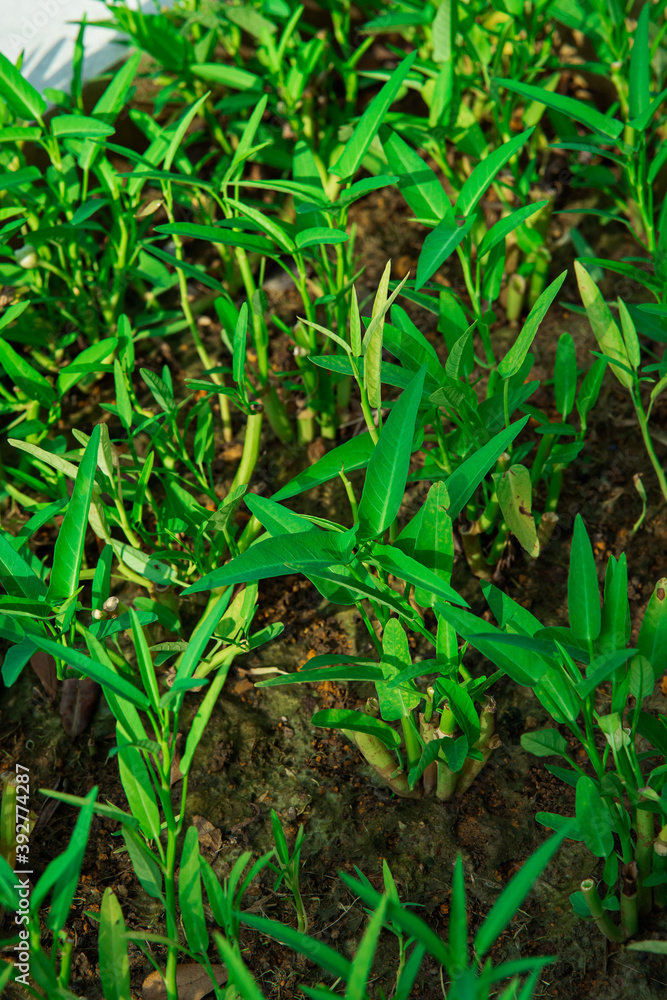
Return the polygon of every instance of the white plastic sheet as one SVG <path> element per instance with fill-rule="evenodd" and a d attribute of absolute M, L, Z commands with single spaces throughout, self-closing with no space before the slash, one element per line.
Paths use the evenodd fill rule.
<path fill-rule="evenodd" d="M 46 87 L 68 91 L 72 75 L 71 68 L 74 44 L 79 28 L 78 22 L 86 15 L 87 21 L 106 20 L 110 16 L 108 8 L 101 0 L 0 0 L 0 49 L 13 63 L 24 52 L 23 72 L 31 84 L 42 93 Z M 90 80 L 124 58 L 126 47 L 118 43 L 119 35 L 106 28 L 87 27 L 85 37 L 84 80 Z M 158 8 L 152 0 L 141 0 L 141 7 L 148 12 L 157 12 Z M 161 0 L 159 7 L 172 6 L 173 0 Z M 138 5 L 138 0 L 130 0 L 133 6 Z"/>

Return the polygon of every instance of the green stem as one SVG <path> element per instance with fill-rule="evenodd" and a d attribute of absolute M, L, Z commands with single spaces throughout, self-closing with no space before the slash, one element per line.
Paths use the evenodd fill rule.
<path fill-rule="evenodd" d="M 482 760 L 476 760 L 469 757 L 465 760 L 456 784 L 456 794 L 457 798 L 461 796 L 466 792 L 487 762 L 493 750 L 500 746 L 500 740 L 495 733 L 495 724 L 496 702 L 492 697 L 488 696 L 480 714 L 480 735 L 474 748 L 482 753 Z"/>
<path fill-rule="evenodd" d="M 165 895 L 167 930 L 167 937 L 174 941 L 178 940 L 175 875 L 176 859 L 176 835 L 174 827 L 167 823 L 167 846 L 165 870 Z M 165 983 L 167 994 L 167 1000 L 178 1000 L 177 979 L 178 949 L 176 945 L 168 945 L 167 963 L 165 973 Z"/>
<path fill-rule="evenodd" d="M 664 826 L 659 833 L 653 844 L 653 874 L 667 874 L 667 826 Z M 653 889 L 654 900 L 657 908 L 662 909 L 667 905 L 667 884 L 660 884 Z"/>
<path fill-rule="evenodd" d="M 263 414 L 261 410 L 257 413 L 252 413 L 248 416 L 247 421 L 242 456 L 230 489 L 230 494 L 240 485 L 249 483 L 257 463 L 259 455 Z"/>
<path fill-rule="evenodd" d="M 370 734 L 350 731 L 343 729 L 342 731 L 346 738 L 356 745 L 364 757 L 384 782 L 397 794 L 403 797 L 414 798 L 422 797 L 417 789 L 410 790 L 406 773 L 398 769 L 396 761 L 386 746 L 376 737 Z"/>
<path fill-rule="evenodd" d="M 421 756 L 421 746 L 416 725 L 411 715 L 401 717 L 402 729 L 406 747 L 406 754 L 408 770 L 409 770 L 417 765 Z"/>
<path fill-rule="evenodd" d="M 181 305 L 199 358 L 204 368 L 208 370 L 213 367 L 212 363 L 199 335 L 196 322 L 189 302 L 187 290 L 187 279 L 185 273 L 181 268 L 177 269 Z M 223 438 L 227 442 L 232 440 L 233 432 L 228 397 L 220 393 L 219 397 L 221 418 L 223 430 Z M 182 241 L 178 235 L 174 234 L 173 238 L 175 250 L 175 255 L 180 262 L 184 260 Z M 217 385 L 224 386 L 224 376 L 219 373 L 211 373 L 210 378 Z M 173 224 L 173 213 L 170 206 L 167 211 L 170 220 Z"/>
<path fill-rule="evenodd" d="M 351 509 L 353 521 L 353 524 L 357 524 L 358 520 L 358 506 L 352 485 L 342 469 L 339 474 L 339 476 L 343 482 Z"/>
<path fill-rule="evenodd" d="M 460 535 L 463 549 L 469 566 L 474 575 L 482 579 L 490 580 L 492 575 L 486 562 L 482 551 L 480 539 L 478 534 L 474 532 L 473 528 L 460 527 Z"/>
<path fill-rule="evenodd" d="M 648 420 L 638 395 L 632 392 L 632 397 L 645 446 L 650 460 L 658 479 L 663 496 L 667 501 L 667 480 L 663 469 L 656 455 L 650 435 L 648 431 Z"/>
<path fill-rule="evenodd" d="M 614 924 L 604 909 L 594 880 L 589 878 L 581 882 L 581 890 L 585 901 L 598 929 L 608 940 L 619 943 L 623 941 L 625 937 L 623 930 Z"/>

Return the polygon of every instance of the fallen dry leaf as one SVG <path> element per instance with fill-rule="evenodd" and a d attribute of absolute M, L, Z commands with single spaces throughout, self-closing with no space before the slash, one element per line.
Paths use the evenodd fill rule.
<path fill-rule="evenodd" d="M 84 732 L 92 720 L 97 709 L 102 691 L 101 686 L 90 678 L 68 678 L 63 682 L 60 706 L 60 716 L 64 731 L 72 738 L 79 736 Z"/>
<path fill-rule="evenodd" d="M 176 975 L 179 1000 L 200 1000 L 213 991 L 213 985 L 207 971 L 198 964 L 178 965 Z M 153 971 L 144 981 L 142 985 L 142 994 L 143 1000 L 166 1000 L 167 994 L 163 979 L 159 971 Z M 228 979 L 227 969 L 221 965 L 213 965 L 212 970 L 218 986 L 223 985 Z"/>
<path fill-rule="evenodd" d="M 202 849 L 209 850 L 216 852 L 220 851 L 222 846 L 222 835 L 220 830 L 202 816 L 195 815 L 192 817 L 193 825 L 197 828 L 198 834 L 199 844 Z"/>
<path fill-rule="evenodd" d="M 53 656 L 38 649 L 30 658 L 30 664 L 40 680 L 44 689 L 52 702 L 54 701 L 57 695 L 59 682 L 57 676 L 56 664 Z"/>

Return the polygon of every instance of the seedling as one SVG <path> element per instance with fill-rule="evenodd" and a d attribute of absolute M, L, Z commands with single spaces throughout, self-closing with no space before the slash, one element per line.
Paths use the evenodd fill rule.
<path fill-rule="evenodd" d="M 641 708 L 667 667 L 667 580 L 658 581 L 642 621 L 635 648 L 627 648 L 631 628 L 625 555 L 608 561 L 601 608 L 595 559 L 581 516 L 576 518 L 568 582 L 569 627 L 545 628 L 531 613 L 490 585 L 483 585 L 485 596 L 498 622 L 499 628 L 452 606 L 435 606 L 466 640 L 517 683 L 531 687 L 557 726 L 565 726 L 572 736 L 568 742 L 555 727 L 524 733 L 522 747 L 539 756 L 559 756 L 568 767 L 546 765 L 549 771 L 576 789 L 576 830 L 569 836 L 582 840 L 594 856 L 605 860 L 602 879 L 608 890 L 601 901 L 594 880 L 586 880 L 572 898 L 575 909 L 581 916 L 592 916 L 603 934 L 614 941 L 635 935 L 640 915 L 650 913 L 654 886 L 660 902 L 665 881 L 662 832 L 667 825 L 663 796 L 665 764 L 649 765 L 654 757 L 664 758 L 667 748 L 664 724 Z M 536 818 L 546 826 L 559 829 L 566 818 L 542 812 Z M 581 765 L 576 747 L 583 749 L 590 767 Z M 637 737 L 649 740 L 649 750 L 639 751 Z M 608 914 L 620 910 L 620 927 Z M 655 815 L 662 831 L 656 837 Z"/>

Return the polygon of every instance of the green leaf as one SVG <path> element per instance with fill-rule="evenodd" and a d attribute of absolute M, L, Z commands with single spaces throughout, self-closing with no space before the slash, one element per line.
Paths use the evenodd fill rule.
<path fill-rule="evenodd" d="M 438 177 L 425 160 L 420 157 L 396 132 L 387 128 L 381 136 L 382 145 L 390 170 L 398 176 L 398 187 L 411 210 L 417 218 L 437 222 L 447 216 L 454 217 L 451 206 Z"/>
<path fill-rule="evenodd" d="M 22 595 L 34 601 L 42 601 L 46 595 L 47 589 L 44 583 L 33 571 L 30 566 L 10 542 L 8 535 L 5 531 L 0 531 L 0 581 L 7 594 L 17 597 Z"/>
<path fill-rule="evenodd" d="M 187 828 L 182 852 L 178 883 L 179 905 L 188 946 L 192 952 L 204 954 L 208 951 L 209 941 L 204 913 L 199 856 L 198 828 L 192 825 Z"/>
<path fill-rule="evenodd" d="M 340 230 L 329 227 L 313 227 L 300 231 L 296 236 L 296 246 L 300 251 L 310 246 L 330 245 L 346 242 L 349 238 L 348 234 Z"/>
<path fill-rule="evenodd" d="M 624 343 L 631 367 L 635 370 L 639 368 L 641 358 L 640 345 L 635 324 L 625 303 L 619 298 L 617 301 L 621 323 L 622 334 Z"/>
<path fill-rule="evenodd" d="M 215 941 L 221 957 L 229 971 L 235 987 L 237 996 L 241 996 L 246 1000 L 265 1000 L 265 995 L 259 987 L 237 951 L 217 930 L 214 934 Z M 238 10 L 253 10 L 253 8 L 234 8 Z M 273 923 L 271 920 L 266 923 Z M 242 919 L 246 919 L 244 914 Z"/>
<path fill-rule="evenodd" d="M 65 115 L 55 115 L 51 124 L 53 135 L 59 138 L 104 138 L 114 133 L 115 127 L 101 120 L 80 115 Z"/>
<path fill-rule="evenodd" d="M 530 472 L 524 465 L 513 465 L 505 473 L 493 475 L 497 498 L 508 527 L 531 557 L 537 558 L 540 548 L 534 518 L 532 514 L 532 488 Z"/>
<path fill-rule="evenodd" d="M 404 627 L 398 619 L 392 617 L 385 626 L 382 643 L 383 648 L 381 666 L 385 682 L 375 682 L 381 717 L 388 722 L 395 721 L 409 716 L 422 700 L 422 694 L 410 683 L 390 687 L 386 683 L 411 664 L 410 650 Z"/>
<path fill-rule="evenodd" d="M 61 369 L 58 378 L 58 392 L 60 396 L 67 392 L 74 385 L 84 377 L 86 373 L 97 373 L 99 365 L 111 356 L 116 349 L 118 343 L 117 338 L 113 337 L 103 340 L 85 349 L 77 355 L 73 364 Z"/>
<path fill-rule="evenodd" d="M 233 344 L 233 355 L 232 376 L 237 385 L 241 385 L 244 381 L 244 372 L 246 356 L 247 321 L 248 309 L 247 302 L 244 302 L 240 310 L 234 333 Z"/>
<path fill-rule="evenodd" d="M 300 494 L 313 487 L 321 485 L 338 476 L 341 471 L 347 473 L 366 467 L 375 450 L 375 445 L 368 431 L 354 437 L 335 448 L 295 477 L 275 494 L 272 499 L 276 501 L 284 500 Z"/>
<path fill-rule="evenodd" d="M 491 468 L 495 465 L 500 456 L 524 428 L 529 419 L 528 415 L 499 432 L 486 444 L 477 450 L 456 469 L 445 481 L 450 500 L 449 514 L 452 519 L 456 518 Z"/>
<path fill-rule="evenodd" d="M 587 415 L 595 405 L 599 396 L 607 365 L 606 361 L 602 359 L 598 359 L 593 364 L 582 381 L 577 397 L 576 405 L 579 413 L 582 424 L 582 429 L 586 430 Z"/>
<path fill-rule="evenodd" d="M 595 782 L 589 777 L 584 775 L 579 778 L 576 788 L 576 815 L 577 823 L 585 845 L 595 857 L 607 857 L 614 849 L 613 822 L 608 809 L 599 792 Z"/>
<path fill-rule="evenodd" d="M 143 688 L 150 699 L 153 708 L 157 711 L 160 701 L 160 696 L 154 667 L 148 646 L 148 643 L 136 611 L 131 607 L 129 611 L 135 650 Z"/>
<path fill-rule="evenodd" d="M 190 65 L 189 70 L 196 76 L 207 81 L 242 91 L 262 91 L 262 79 L 258 76 L 241 68 L 221 63 L 206 63 Z"/>
<path fill-rule="evenodd" d="M 630 694 L 641 704 L 644 699 L 653 693 L 655 683 L 655 679 L 652 667 L 651 662 L 640 654 L 633 657 L 630 663 Z"/>
<path fill-rule="evenodd" d="M 651 663 L 656 683 L 667 669 L 667 578 L 661 578 L 656 585 L 650 599 L 642 621 L 637 642 L 637 649 Z"/>
<path fill-rule="evenodd" d="M 548 666 L 534 688 L 535 693 L 541 703 L 547 710 L 553 720 L 559 724 L 574 722 L 581 712 L 582 706 L 578 691 L 569 675 L 564 671 L 555 666 Z"/>
<path fill-rule="evenodd" d="M 280 922 L 272 920 L 245 911 L 238 914 L 243 923 L 284 944 L 297 953 L 305 955 L 308 959 L 336 977 L 340 977 L 343 981 L 347 981 L 351 964 L 345 957 L 316 938 L 303 934 Z M 242 991 L 243 1000 L 254 1000 L 253 995 Z M 220 948 L 219 935 L 215 938 Z"/>
<path fill-rule="evenodd" d="M 28 361 L 23 357 L 5 340 L 0 337 L 0 366 L 19 388 L 30 400 L 34 400 L 47 409 L 56 401 L 56 393 L 46 378 L 36 371 Z"/>
<path fill-rule="evenodd" d="M 455 773 L 461 769 L 468 752 L 468 742 L 465 736 L 461 736 L 456 739 L 448 736 L 432 740 L 426 744 L 418 763 L 408 771 L 409 788 L 413 789 L 428 766 L 440 757 L 441 751 L 447 758 L 447 766 Z"/>
<path fill-rule="evenodd" d="M 599 647 L 602 651 L 611 651 L 625 648 L 630 639 L 631 627 L 630 607 L 628 597 L 628 586 L 627 563 L 626 556 L 623 552 L 618 561 L 612 556 L 608 562 L 605 576 L 604 595 L 601 619 L 601 627 Z"/>
<path fill-rule="evenodd" d="M 416 421 L 420 403 L 426 370 L 424 366 L 397 400 L 383 428 L 369 462 L 359 509 L 360 540 L 375 538 L 382 534 L 396 518 L 403 499 L 408 472 Z"/>
<path fill-rule="evenodd" d="M 599 587 L 595 561 L 591 544 L 581 515 L 577 514 L 575 524 L 570 557 L 570 565 L 568 579 L 568 604 L 570 627 L 575 638 L 591 643 L 599 637 L 601 628 L 601 613 Z"/>
<path fill-rule="evenodd" d="M 372 100 L 363 113 L 352 135 L 336 163 L 330 167 L 330 172 L 344 179 L 352 176 L 356 173 L 380 127 L 385 116 L 403 84 L 417 56 L 416 49 L 401 61 L 379 92 Z"/>
<path fill-rule="evenodd" d="M 367 986 L 380 937 L 385 923 L 388 903 L 388 897 L 384 894 L 374 911 L 355 954 L 347 981 L 345 1000 L 366 1000 L 367 994 L 365 987 Z"/>
<path fill-rule="evenodd" d="M 553 301 L 558 293 L 567 275 L 567 271 L 564 271 L 543 291 L 533 306 L 517 339 L 498 366 L 498 371 L 502 378 L 506 379 L 516 374 L 520 369 L 526 358 L 540 325 Z"/>
<path fill-rule="evenodd" d="M 137 834 L 124 825 L 121 832 L 127 848 L 130 861 L 136 875 L 144 891 L 152 898 L 162 900 L 164 906 L 164 900 L 162 892 L 163 885 L 162 874 L 153 854 Z"/>
<path fill-rule="evenodd" d="M 432 607 L 436 597 L 446 600 L 458 605 L 468 606 L 453 588 L 438 575 L 415 558 L 405 553 L 402 549 L 395 545 L 383 545 L 378 543 L 373 548 L 373 558 L 377 565 L 387 572 L 392 574 L 420 589 L 421 595 L 427 599 L 423 606 Z"/>
<path fill-rule="evenodd" d="M 70 598 L 76 591 L 83 554 L 89 512 L 91 504 L 101 431 L 100 425 L 96 425 L 91 435 L 78 469 L 70 502 L 68 506 L 56 541 L 47 597 L 48 602 L 57 603 Z"/>
<path fill-rule="evenodd" d="M 141 248 L 149 255 L 148 260 L 154 257 L 163 262 L 172 266 L 221 295 L 226 294 L 224 288 L 220 282 L 208 275 L 203 266 L 196 266 L 178 258 L 156 246 L 144 243 Z M 229 239 L 225 239 L 221 241 L 236 246 L 242 246 L 241 242 Z"/>
<path fill-rule="evenodd" d="M 568 751 L 568 744 L 564 737 L 554 727 L 522 733 L 520 740 L 522 748 L 535 756 L 544 757 L 555 755 L 560 756 L 566 756 Z"/>
<path fill-rule="evenodd" d="M 187 236 L 208 241 L 214 243 L 238 247 L 249 251 L 272 256 L 276 255 L 274 244 L 264 236 L 235 232 L 215 226 L 207 226 L 189 223 L 176 223 L 155 227 L 155 232 L 163 234 Z M 158 248 L 147 245 L 145 248 L 150 252 L 157 253 Z M 216 282 L 216 288 L 221 288 L 220 284 Z"/>
<path fill-rule="evenodd" d="M 187 648 L 182 657 L 176 673 L 174 684 L 181 684 L 192 677 L 203 654 L 204 650 L 223 614 L 229 605 L 232 596 L 230 588 L 217 599 L 217 601 L 200 620 L 190 637 Z M 182 703 L 182 694 L 179 700 L 179 710 Z"/>
<path fill-rule="evenodd" d="M 531 889 L 566 837 L 570 836 L 575 823 L 571 822 L 563 827 L 557 834 L 541 845 L 523 865 L 496 901 L 491 910 L 475 937 L 474 946 L 477 958 L 481 961 L 493 946 L 500 935 L 513 917 Z"/>
<path fill-rule="evenodd" d="M 114 384 L 116 400 L 116 404 L 118 408 L 118 414 L 123 428 L 127 433 L 132 425 L 132 406 L 129 395 L 126 382 L 125 375 L 117 358 L 114 361 Z"/>
<path fill-rule="evenodd" d="M 470 747 L 474 746 L 480 735 L 480 721 L 473 700 L 465 689 L 455 681 L 440 677 L 438 681 L 438 686 L 447 697 L 449 708 L 467 739 Z"/>
<path fill-rule="evenodd" d="M 464 870 L 460 853 L 456 859 L 453 873 L 448 926 L 448 942 L 453 961 L 460 968 L 467 968 L 469 963 L 468 944 L 468 920 Z"/>
<path fill-rule="evenodd" d="M 503 78 L 496 78 L 495 83 L 563 114 L 566 118 L 583 124 L 592 130 L 612 139 L 617 139 L 623 130 L 623 123 L 600 113 L 594 108 L 576 99 L 551 92 L 543 88 Z"/>
<path fill-rule="evenodd" d="M 387 297 L 391 268 L 390 260 L 385 267 L 375 295 L 372 311 L 372 319 L 367 332 L 362 341 L 362 351 L 364 355 L 363 380 L 363 387 L 367 395 L 368 401 L 371 408 L 379 408 L 382 402 L 381 393 L 381 369 L 383 340 L 384 318 L 388 308 Z"/>
<path fill-rule="evenodd" d="M 534 131 L 534 127 L 528 129 L 501 145 L 482 160 L 474 169 L 463 185 L 458 195 L 455 207 L 456 216 L 468 217 L 474 211 L 490 184 L 504 166 L 528 140 Z"/>
<path fill-rule="evenodd" d="M 398 732 L 386 723 L 362 712 L 343 709 L 330 709 L 316 712 L 310 722 L 316 727 L 343 729 L 375 736 L 386 746 L 390 749 L 397 749 L 401 743 L 401 738 Z"/>
<path fill-rule="evenodd" d="M 628 89 L 629 118 L 633 119 L 637 118 L 647 110 L 651 102 L 650 90 L 651 60 L 651 50 L 649 37 L 650 3 L 644 3 L 638 18 L 631 50 Z"/>
<path fill-rule="evenodd" d="M 160 813 L 149 770 L 140 749 L 150 752 L 150 740 L 139 740 L 135 745 L 131 731 L 142 725 L 137 718 L 127 719 L 127 704 L 122 704 L 116 699 L 112 699 L 110 703 L 115 716 L 116 711 L 124 712 L 126 716 L 116 720 L 116 744 L 118 748 L 118 771 L 130 810 L 139 823 L 139 828 L 147 840 L 157 840 L 160 835 Z"/>
<path fill-rule="evenodd" d="M 286 231 L 285 226 L 278 222 L 251 206 L 231 198 L 227 198 L 226 201 L 228 205 L 236 209 L 241 215 L 246 217 L 264 230 L 278 245 L 282 250 L 288 253 L 293 253 L 295 246 L 293 241 Z"/>
<path fill-rule="evenodd" d="M 164 157 L 163 169 L 170 172 L 173 161 L 180 149 L 188 128 L 194 118 L 209 96 L 209 93 L 205 93 L 185 112 L 179 121 L 170 127 L 173 132 L 171 136 L 167 150 Z"/>
<path fill-rule="evenodd" d="M 41 119 L 47 108 L 47 103 L 35 88 L 22 76 L 20 72 L 6 56 L 0 52 L 0 95 L 6 102 L 17 117 L 29 121 L 35 119 Z"/>
<path fill-rule="evenodd" d="M 450 502 L 448 491 L 444 481 L 432 484 L 423 507 L 412 556 L 427 569 L 432 571 L 444 584 L 449 584 L 453 568 L 454 556 L 453 525 L 449 512 Z M 415 591 L 415 599 L 422 607 L 432 607 L 435 599 L 431 590 L 418 587 Z"/>
<path fill-rule="evenodd" d="M 40 636 L 31 634 L 31 638 L 36 646 L 58 659 L 62 659 L 70 666 L 82 674 L 91 678 L 140 709 L 146 709 L 150 707 L 150 701 L 144 693 L 111 669 L 98 661 L 92 659 L 81 651 L 61 645 L 54 641 Z"/>
<path fill-rule="evenodd" d="M 47 927 L 56 933 L 63 928 L 69 916 L 73 898 L 76 891 L 94 812 L 94 806 L 98 790 L 95 785 L 85 798 L 66 850 L 54 858 L 42 873 L 30 897 L 30 915 L 37 914 L 48 893 L 53 889 L 49 913 L 45 922 Z"/>
<path fill-rule="evenodd" d="M 218 669 L 216 675 L 199 707 L 191 724 L 187 739 L 185 750 L 179 764 L 179 769 L 183 775 L 187 775 L 197 747 L 209 722 L 210 718 L 228 674 L 234 654 L 233 650 L 229 654 L 227 662 L 223 663 Z"/>
<path fill-rule="evenodd" d="M 576 393 L 577 373 L 576 351 L 574 341 L 570 333 L 565 332 L 559 337 L 554 368 L 554 389 L 557 408 L 565 421 L 573 407 Z"/>
<path fill-rule="evenodd" d="M 548 204 L 548 198 L 527 205 L 512 212 L 507 216 L 499 220 L 487 231 L 477 249 L 477 259 L 483 258 L 497 245 L 535 213 Z"/>
<path fill-rule="evenodd" d="M 261 540 L 225 565 L 210 572 L 182 593 L 189 594 L 243 582 L 293 574 L 299 571 L 307 573 L 345 562 L 349 557 L 352 541 L 348 534 L 324 533 L 308 531 L 294 534 L 277 536 Z"/>
<path fill-rule="evenodd" d="M 0 143 L 6 142 L 11 143 L 26 141 L 34 142 L 40 139 L 43 134 L 43 130 L 38 127 L 20 126 L 14 127 L 4 127 L 0 133 Z"/>
<path fill-rule="evenodd" d="M 130 996 L 130 977 L 127 941 L 124 937 L 125 927 L 121 906 L 111 888 L 107 887 L 104 893 L 100 913 L 100 921 L 98 939 L 98 946 L 100 973 L 100 980 L 105 1000 L 127 1000 Z"/>
<path fill-rule="evenodd" d="M 244 163 L 248 155 L 268 102 L 268 95 L 264 94 L 259 100 L 250 117 L 245 125 L 239 142 L 234 154 L 230 165 L 228 169 L 227 174 L 230 180 L 239 174 Z"/>
<path fill-rule="evenodd" d="M 439 964 L 443 965 L 447 969 L 452 969 L 453 963 L 448 947 L 444 942 L 423 920 L 393 899 L 389 899 L 388 906 L 388 922 L 401 928 L 405 935 L 419 942 L 429 954 L 433 956 Z M 351 889 L 354 896 L 359 898 L 368 906 L 373 907 L 377 906 L 381 898 L 380 894 L 367 882 L 362 882 L 353 878 L 344 872 L 339 872 L 340 878 Z"/>
<path fill-rule="evenodd" d="M 426 283 L 468 234 L 477 220 L 475 216 L 466 219 L 463 223 L 459 224 L 447 214 L 426 237 L 423 244 L 418 261 L 415 287 L 416 291 L 423 287 Z"/>
<path fill-rule="evenodd" d="M 499 629 L 465 610 L 437 602 L 434 609 L 455 628 L 458 633 L 492 662 L 520 685 L 534 687 L 548 666 L 548 662 L 541 656 L 519 646 L 507 649 L 501 639 L 516 639 L 521 638 L 516 636 L 506 636 Z"/>
<path fill-rule="evenodd" d="M 580 292 L 587 315 L 601 352 L 604 356 L 618 361 L 629 370 L 630 362 L 621 333 L 608 307 L 595 283 L 588 272 L 579 262 L 575 260 L 575 268 Z M 624 387 L 631 387 L 634 381 L 632 373 L 616 365 L 612 365 L 613 372 Z"/>

